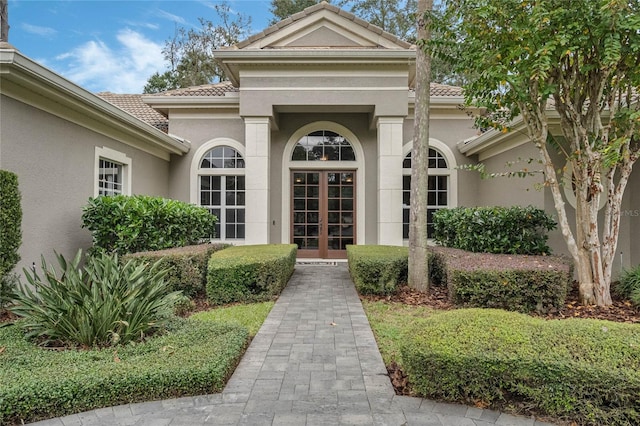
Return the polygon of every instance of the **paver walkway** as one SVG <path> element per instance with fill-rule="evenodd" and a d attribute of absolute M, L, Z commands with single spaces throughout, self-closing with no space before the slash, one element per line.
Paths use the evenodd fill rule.
<path fill-rule="evenodd" d="M 111 407 L 36 423 L 41 426 L 98 425 L 342 425 L 393 425 L 476 426 L 494 425 L 535 426 L 549 425 L 526 417 L 518 417 L 483 409 L 395 395 L 369 324 L 345 264 L 334 266 L 299 266 L 248 349 L 223 392 L 218 394 Z"/>

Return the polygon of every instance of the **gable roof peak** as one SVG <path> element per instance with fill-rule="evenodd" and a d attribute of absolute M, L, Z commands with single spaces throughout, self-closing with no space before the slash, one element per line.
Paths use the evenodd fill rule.
<path fill-rule="evenodd" d="M 299 22 L 304 19 L 325 11 L 330 12 L 342 18 L 352 22 L 384 39 L 395 44 L 400 48 L 409 49 L 413 48 L 413 45 L 386 31 L 380 27 L 370 23 L 358 17 L 353 14 L 325 1 L 322 1 L 306 8 L 274 24 L 260 32 L 242 41 L 231 47 L 231 49 L 242 49 L 249 46 L 255 47 L 256 43 L 274 33 Z"/>

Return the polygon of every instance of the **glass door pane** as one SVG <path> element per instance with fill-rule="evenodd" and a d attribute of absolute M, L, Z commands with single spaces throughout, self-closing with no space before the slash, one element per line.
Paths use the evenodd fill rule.
<path fill-rule="evenodd" d="M 297 245 L 299 250 L 311 250 L 315 253 L 308 254 L 317 256 L 320 245 L 321 232 L 320 225 L 320 209 L 321 205 L 320 194 L 321 190 L 320 183 L 320 172 L 294 172 L 292 175 L 292 193 L 293 197 L 292 222 L 292 235 L 293 243 Z"/>

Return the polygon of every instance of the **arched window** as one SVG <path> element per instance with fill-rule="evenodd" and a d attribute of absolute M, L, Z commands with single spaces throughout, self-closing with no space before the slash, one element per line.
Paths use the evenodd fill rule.
<path fill-rule="evenodd" d="M 427 206 L 427 234 L 430 239 L 433 233 L 433 227 L 432 222 L 433 214 L 439 209 L 449 207 L 451 202 L 450 191 L 450 171 L 449 166 L 445 157 L 441 152 L 433 148 L 429 148 L 428 157 L 428 183 Z M 409 221 L 411 182 L 411 151 L 405 157 L 403 163 L 403 239 L 409 239 Z"/>
<path fill-rule="evenodd" d="M 215 230 L 215 238 L 222 240 L 245 239 L 245 178 L 244 173 L 245 161 L 241 154 L 235 149 L 229 146 L 217 146 L 207 151 L 201 158 L 198 166 L 199 204 L 209 209 L 211 213 L 217 216 L 218 220 Z"/>
<path fill-rule="evenodd" d="M 350 142 L 344 137 L 332 131 L 326 130 L 318 130 L 310 133 L 302 137 L 297 143 L 293 151 L 291 161 L 355 161 L 356 158 L 354 150 Z"/>

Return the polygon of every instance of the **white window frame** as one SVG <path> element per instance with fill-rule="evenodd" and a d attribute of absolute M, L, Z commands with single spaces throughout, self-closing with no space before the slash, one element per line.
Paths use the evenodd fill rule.
<path fill-rule="evenodd" d="M 246 176 L 246 157 L 244 145 L 232 139 L 226 138 L 216 138 L 202 144 L 194 154 L 191 163 L 191 172 L 190 199 L 191 203 L 200 206 L 200 176 Z M 205 154 L 214 148 L 225 146 L 235 149 L 241 155 L 245 162 L 245 168 L 209 168 L 201 169 L 200 165 Z M 225 241 L 233 242 L 234 244 L 243 243 L 244 239 L 231 239 L 221 238 L 221 235 L 216 235 L 212 241 L 224 242 Z M 224 220 L 219 216 L 218 221 L 221 230 L 220 234 L 223 234 Z M 246 211 L 245 209 L 245 237 L 246 239 Z M 221 205 L 223 211 L 225 206 Z M 246 195 L 246 186 L 245 188 L 245 197 Z M 203 206 L 208 208 L 211 206 Z"/>
<path fill-rule="evenodd" d="M 100 160 L 105 160 L 122 166 L 122 195 L 131 195 L 131 180 L 132 159 L 122 152 L 103 146 L 104 147 L 95 147 L 94 178 L 94 197 L 99 196 L 100 188 Z"/>
<path fill-rule="evenodd" d="M 450 208 L 457 207 L 458 201 L 457 163 L 453 152 L 446 144 L 436 139 L 429 138 L 429 146 L 442 155 L 447 163 L 447 169 L 428 169 L 428 176 L 448 176 L 448 188 L 447 205 L 437 207 L 446 208 Z M 403 146 L 403 152 L 402 161 L 404 161 L 409 152 L 411 152 L 413 143 L 410 141 Z M 411 168 L 403 168 L 403 177 L 411 174 Z M 404 244 L 407 245 L 409 240 L 403 237 Z M 404 202 L 402 206 L 404 214 Z M 404 219 L 403 226 L 404 228 Z"/>

